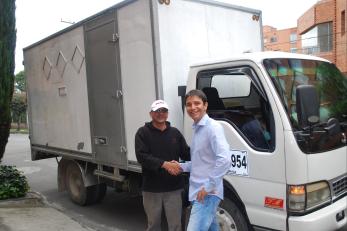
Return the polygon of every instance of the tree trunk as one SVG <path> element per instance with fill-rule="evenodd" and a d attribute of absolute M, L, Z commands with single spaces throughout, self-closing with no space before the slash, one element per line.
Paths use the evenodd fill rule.
<path fill-rule="evenodd" d="M 6 125 L 5 123 L 0 124 L 0 162 L 1 162 L 3 155 L 5 151 L 6 143 L 7 145 L 10 129 L 10 123 L 9 121 Z"/>
<path fill-rule="evenodd" d="M 19 119 L 17 122 L 17 129 L 16 129 L 18 133 L 20 130 L 21 121 Z"/>

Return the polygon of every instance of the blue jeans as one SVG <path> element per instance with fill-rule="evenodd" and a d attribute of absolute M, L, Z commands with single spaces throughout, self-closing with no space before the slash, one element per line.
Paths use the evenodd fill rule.
<path fill-rule="evenodd" d="M 205 200 L 201 203 L 196 200 L 195 199 L 192 203 L 192 207 L 188 225 L 187 230 L 188 231 L 217 231 L 220 229 L 219 228 L 216 216 L 217 209 L 219 204 L 221 200 L 219 197 L 212 195 L 208 195 L 203 199 Z"/>

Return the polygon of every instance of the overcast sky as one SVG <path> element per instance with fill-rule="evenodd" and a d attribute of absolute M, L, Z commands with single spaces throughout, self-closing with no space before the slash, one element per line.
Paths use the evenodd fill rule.
<path fill-rule="evenodd" d="M 61 20 L 73 22 L 77 22 L 111 6 L 122 0 L 32 0 L 16 0 L 16 20 L 17 34 L 16 57 L 16 73 L 24 69 L 22 63 L 23 59 L 22 50 L 23 48 L 36 42 L 70 25 L 61 21 Z M 296 21 L 302 14 L 317 2 L 317 0 L 219 0 L 219 1 L 261 10 L 263 17 L 263 25 L 269 25 L 281 29 L 292 27 L 296 27 Z M 179 0 L 170 0 L 174 2 Z"/>

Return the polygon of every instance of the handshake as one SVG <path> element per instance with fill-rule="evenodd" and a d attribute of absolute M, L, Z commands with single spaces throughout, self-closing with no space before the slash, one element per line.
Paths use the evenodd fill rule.
<path fill-rule="evenodd" d="M 182 168 L 181 168 L 179 163 L 177 161 L 173 160 L 171 161 L 164 161 L 163 165 L 162 163 L 162 168 L 163 168 L 169 172 L 169 174 L 176 176 L 180 174 L 182 172 Z"/>

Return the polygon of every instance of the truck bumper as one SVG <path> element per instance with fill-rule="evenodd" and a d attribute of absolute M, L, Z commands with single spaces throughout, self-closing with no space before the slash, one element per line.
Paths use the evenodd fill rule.
<path fill-rule="evenodd" d="M 345 197 L 328 206 L 324 208 L 304 216 L 296 217 L 289 217 L 288 221 L 289 229 L 291 231 L 296 231 L 311 230 L 320 231 L 347 230 L 347 195 Z"/>

